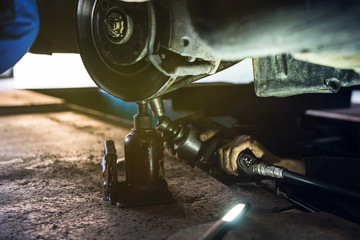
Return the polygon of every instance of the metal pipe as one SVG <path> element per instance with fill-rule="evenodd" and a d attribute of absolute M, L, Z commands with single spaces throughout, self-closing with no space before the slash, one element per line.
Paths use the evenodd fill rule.
<path fill-rule="evenodd" d="M 163 102 L 161 98 L 159 97 L 157 98 L 151 99 L 149 102 L 150 108 L 153 114 L 156 118 L 160 118 L 165 115 L 165 111 Z"/>

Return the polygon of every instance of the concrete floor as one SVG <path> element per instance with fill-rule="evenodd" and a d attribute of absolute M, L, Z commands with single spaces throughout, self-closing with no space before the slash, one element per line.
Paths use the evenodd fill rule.
<path fill-rule="evenodd" d="M 0 107 L 0 180 L 0 239 L 165 239 L 169 237 L 173 239 L 193 239 L 200 235 L 210 225 L 199 225 L 217 220 L 238 201 L 251 203 L 252 208 L 244 226 L 228 235 L 225 239 L 237 239 L 240 235 L 244 239 L 268 239 L 269 235 L 281 239 L 308 239 L 315 236 L 325 237 L 320 239 L 355 239 L 360 233 L 359 226 L 328 214 L 288 213 L 280 213 L 287 209 L 292 209 L 293 205 L 287 201 L 277 197 L 274 193 L 255 184 L 245 184 L 237 186 L 225 186 L 198 169 L 193 169 L 167 156 L 165 160 L 166 178 L 175 202 L 170 204 L 121 209 L 104 202 L 101 195 L 102 177 L 100 164 L 104 140 L 109 139 L 115 140 L 119 158 L 123 157 L 123 140 L 129 129 L 73 111 L 48 112 L 38 113 L 15 114 L 14 110 L 9 115 L 6 104 Z M 48 98 L 49 102 L 34 103 L 25 107 L 30 108 L 35 105 L 58 105 L 63 103 Z M 286 231 L 279 231 L 275 223 L 286 225 Z M 19 108 L 19 113 L 24 106 L 24 102 L 10 106 Z M 18 98 L 27 98 L 18 91 Z"/>

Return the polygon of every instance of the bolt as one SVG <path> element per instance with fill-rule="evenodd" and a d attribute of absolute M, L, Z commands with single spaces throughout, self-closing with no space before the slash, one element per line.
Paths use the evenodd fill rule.
<path fill-rule="evenodd" d="M 328 88 L 328 89 L 334 93 L 336 93 L 340 90 L 341 86 L 341 81 L 336 78 L 330 78 L 325 80 L 325 84 Z"/>
<path fill-rule="evenodd" d="M 190 41 L 189 37 L 186 36 L 182 37 L 181 42 L 181 43 L 183 47 L 187 47 L 190 43 Z"/>
<path fill-rule="evenodd" d="M 111 13 L 104 21 L 104 23 L 106 31 L 110 37 L 115 38 L 123 38 L 125 35 L 126 29 L 126 25 L 125 18 L 119 13 Z"/>
<path fill-rule="evenodd" d="M 197 57 L 187 57 L 187 61 L 191 63 L 194 62 L 195 62 L 196 58 Z"/>

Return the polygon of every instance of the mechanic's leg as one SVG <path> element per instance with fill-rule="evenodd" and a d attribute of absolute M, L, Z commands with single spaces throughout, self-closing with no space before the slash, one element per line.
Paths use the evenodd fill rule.
<path fill-rule="evenodd" d="M 35 0 L 1 0 L 0 7 L 0 74 L 12 67 L 21 59 L 31 46 L 36 38 L 39 28 L 39 17 Z"/>

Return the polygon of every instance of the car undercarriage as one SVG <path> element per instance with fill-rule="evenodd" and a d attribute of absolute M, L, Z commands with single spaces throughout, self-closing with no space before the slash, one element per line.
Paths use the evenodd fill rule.
<path fill-rule="evenodd" d="M 0 94 L 4 103 L 0 106 L 1 140 L 4 150 L 0 164 L 7 167 L 0 170 L 2 197 L 0 236 L 18 239 L 38 238 L 201 239 L 356 239 L 360 231 L 359 185 L 357 170 L 360 163 L 360 104 L 355 99 L 360 84 L 360 3 L 356 1 L 300 1 L 228 0 L 224 2 L 209 0 L 163 0 L 141 1 L 101 0 L 37 0 L 41 29 L 29 52 L 37 54 L 78 53 L 89 75 L 99 88 L 34 90 L 30 92 L 21 90 Z M 275 155 L 303 161 L 307 174 L 300 174 L 275 164 L 265 163 L 248 148 L 237 156 L 237 176 L 230 174 L 219 161 L 219 150 L 240 134 L 260 142 Z M 202 79 L 232 68 L 250 57 L 252 66 L 253 81 L 249 83 L 225 83 L 220 80 L 213 83 L 196 83 Z M 243 204 L 244 213 L 231 224 L 225 222 L 227 210 L 237 203 Z M 202 133 L 215 125 L 225 129 L 211 136 Z M 127 112 L 129 105 L 134 111 Z"/>

